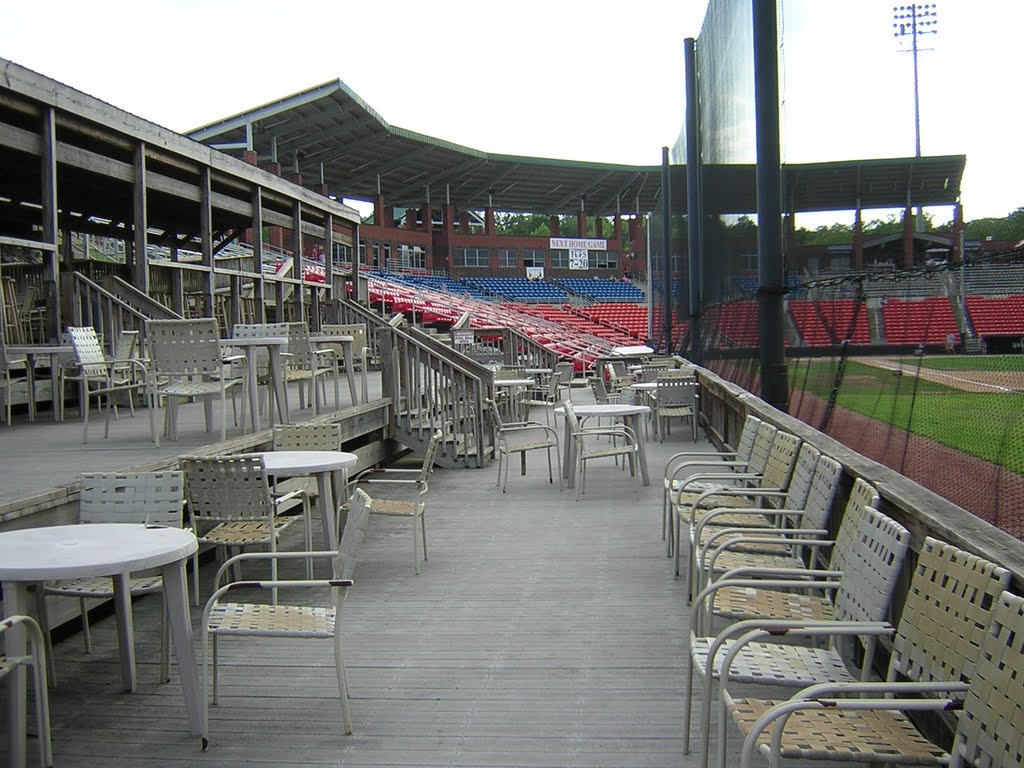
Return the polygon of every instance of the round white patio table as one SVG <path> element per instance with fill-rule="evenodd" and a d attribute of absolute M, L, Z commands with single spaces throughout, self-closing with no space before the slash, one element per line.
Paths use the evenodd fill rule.
<path fill-rule="evenodd" d="M 357 464 L 358 458 L 355 454 L 341 451 L 324 451 L 280 450 L 261 453 L 267 473 L 276 477 L 288 477 L 314 475 L 317 477 L 325 547 L 333 550 L 338 544 L 338 533 L 335 520 L 338 508 L 335 498 L 332 480 L 333 472 L 342 472 L 340 487 L 343 491 L 347 483 L 347 470 Z"/>
<path fill-rule="evenodd" d="M 613 404 L 574 405 L 573 409 L 578 417 L 604 417 L 621 418 L 625 424 L 633 430 L 637 437 L 637 456 L 643 485 L 650 485 L 641 421 L 640 416 L 648 414 L 651 409 L 645 405 Z M 564 457 L 563 466 L 563 475 L 566 479 L 569 488 L 575 488 L 575 443 L 568 419 L 564 419 L 563 450 Z"/>
<path fill-rule="evenodd" d="M 109 576 L 113 579 L 123 684 L 126 690 L 134 691 L 136 678 L 133 641 L 131 602 L 128 580 L 129 573 L 160 567 L 163 579 L 164 597 L 190 728 L 193 735 L 200 735 L 200 684 L 194 655 L 184 564 L 199 545 L 191 530 L 134 524 L 96 524 L 46 527 L 0 532 L 0 581 L 3 589 L 5 614 L 28 614 L 28 586 L 33 583 L 61 579 Z M 13 673 L 8 710 L 11 766 L 24 765 L 26 724 L 25 699 L 26 675 L 22 667 Z M 25 632 L 18 627 L 6 632 L 7 654 L 16 656 L 25 654 Z"/>
<path fill-rule="evenodd" d="M 268 352 L 270 385 L 273 390 L 279 417 L 282 424 L 290 421 L 285 376 L 281 358 L 282 351 L 288 347 L 288 337 L 245 337 L 223 339 L 220 344 L 225 347 L 235 347 L 242 350 L 246 358 L 248 377 L 248 397 L 254 432 L 259 432 L 261 428 L 258 400 L 258 382 L 256 352 L 258 347 L 264 347 Z M 271 425 L 273 427 L 273 409 L 268 407 Z"/>
<path fill-rule="evenodd" d="M 345 371 L 350 393 L 351 405 L 359 404 L 354 373 L 354 355 L 353 346 L 355 337 L 350 335 L 315 334 L 310 336 L 310 342 L 321 347 L 341 346 L 345 365 Z M 362 374 L 365 391 L 366 371 L 362 370 Z"/>

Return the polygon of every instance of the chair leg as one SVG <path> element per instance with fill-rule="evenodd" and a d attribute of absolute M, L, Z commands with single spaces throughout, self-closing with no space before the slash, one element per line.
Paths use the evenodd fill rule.
<path fill-rule="evenodd" d="M 425 521 L 425 506 L 420 515 L 421 535 L 421 539 L 423 551 L 423 558 L 425 562 L 428 559 L 427 552 L 426 526 Z"/>
<path fill-rule="evenodd" d="M 41 766 L 48 768 L 53 765 L 51 732 L 48 693 L 46 683 L 46 644 L 37 625 L 26 621 L 25 626 L 28 633 L 30 651 L 32 656 L 33 678 L 35 689 L 36 714 Z"/>
<path fill-rule="evenodd" d="M 50 687 L 57 688 L 57 679 L 52 642 L 52 636 L 47 608 L 45 591 L 43 582 L 35 583 L 36 606 L 45 652 L 47 676 Z"/>
<path fill-rule="evenodd" d="M 88 654 L 92 652 L 91 634 L 88 616 L 88 610 L 85 598 L 79 598 L 83 636 L 84 646 L 84 651 Z"/>
<path fill-rule="evenodd" d="M 160 661 L 160 677 L 159 682 L 166 683 L 170 681 L 169 647 L 170 645 L 170 628 L 167 614 L 166 599 L 161 590 L 161 638 Z"/>
<path fill-rule="evenodd" d="M 347 675 L 344 662 L 340 628 L 337 624 L 338 616 L 335 620 L 334 644 L 335 662 L 344 731 L 346 735 L 351 735 L 353 731 L 347 681 Z"/>
<path fill-rule="evenodd" d="M 412 538 L 413 550 L 414 572 L 417 576 L 420 572 L 419 553 L 419 546 L 416 516 L 414 515 L 412 519 Z"/>

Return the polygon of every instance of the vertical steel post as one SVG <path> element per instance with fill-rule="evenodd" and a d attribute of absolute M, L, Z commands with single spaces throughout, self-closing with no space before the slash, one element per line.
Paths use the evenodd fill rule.
<path fill-rule="evenodd" d="M 663 224 L 662 228 L 663 250 L 663 328 L 665 347 L 666 352 L 672 352 L 672 259 L 671 236 L 671 183 L 669 159 L 669 147 L 662 147 L 662 204 Z"/>
<path fill-rule="evenodd" d="M 784 301 L 785 285 L 781 241 L 781 187 L 782 183 L 780 149 L 778 71 L 777 14 L 776 0 L 752 0 L 756 136 L 756 176 L 758 219 L 758 246 L 761 398 L 780 410 L 788 410 L 788 384 L 786 372 L 784 341 Z"/>
<path fill-rule="evenodd" d="M 690 323 L 688 357 L 695 363 L 702 364 L 703 352 L 701 341 L 701 265 L 703 258 L 701 233 L 703 217 L 700 192 L 701 176 L 700 143 L 695 45 L 694 38 L 686 38 L 684 42 L 685 86 L 686 108 L 685 117 L 686 137 L 687 220 L 688 242 L 689 313 Z"/>

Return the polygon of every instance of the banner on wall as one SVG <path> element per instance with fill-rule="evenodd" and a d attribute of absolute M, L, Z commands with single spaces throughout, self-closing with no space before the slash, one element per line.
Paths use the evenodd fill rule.
<path fill-rule="evenodd" d="M 569 260 L 569 270 L 585 270 L 589 268 L 589 253 L 588 249 L 572 248 L 568 250 Z"/>

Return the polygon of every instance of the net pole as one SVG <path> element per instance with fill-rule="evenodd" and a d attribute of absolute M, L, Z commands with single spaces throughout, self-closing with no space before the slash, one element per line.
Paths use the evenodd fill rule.
<path fill-rule="evenodd" d="M 785 362 L 784 335 L 784 273 L 781 242 L 782 238 L 781 219 L 781 171 L 779 117 L 777 10 L 775 0 L 752 0 L 756 136 L 756 177 L 758 220 L 758 260 L 759 282 L 758 292 L 760 331 L 760 379 L 762 399 L 780 410 L 788 410 L 788 385 Z"/>

